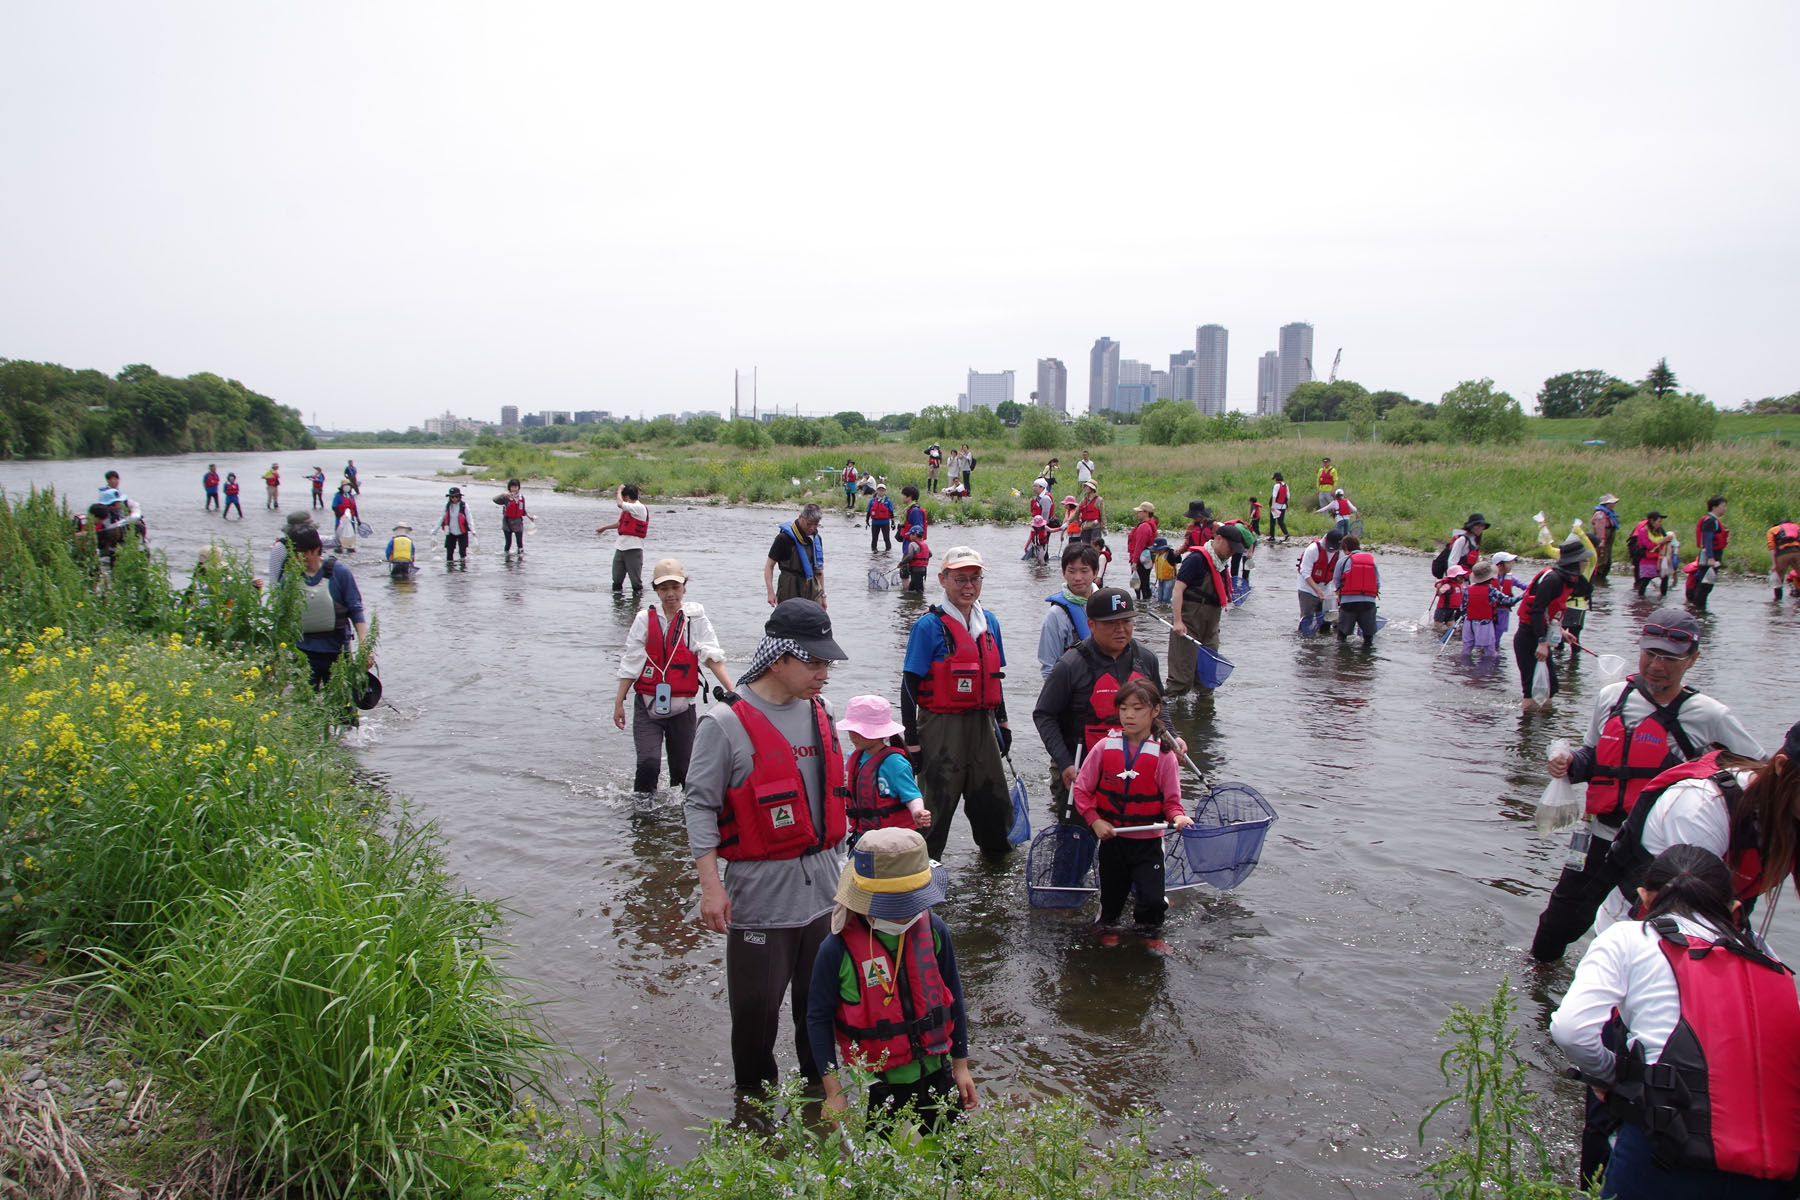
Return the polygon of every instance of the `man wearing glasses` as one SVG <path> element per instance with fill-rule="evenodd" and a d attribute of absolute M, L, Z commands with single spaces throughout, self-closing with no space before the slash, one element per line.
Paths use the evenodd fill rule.
<path fill-rule="evenodd" d="M 1764 751 L 1725 704 L 1683 685 L 1683 678 L 1698 658 L 1701 624 L 1683 608 L 1669 607 L 1654 611 L 1640 631 L 1640 657 L 1635 674 L 1600 691 L 1584 744 L 1571 755 L 1554 756 L 1547 762 L 1550 775 L 1586 784 L 1587 824 L 1576 828 L 1565 865 L 1538 923 L 1530 953 L 1540 961 L 1555 961 L 1592 926 L 1599 907 L 1617 882 L 1606 868 L 1607 851 L 1648 781 L 1666 767 L 1698 758 L 1716 746 L 1753 758 L 1762 758 Z"/>
<path fill-rule="evenodd" d="M 941 858 L 959 801 L 965 803 L 970 827 L 982 852 L 1002 856 L 1011 848 L 1007 840 L 1012 813 L 1001 759 L 1012 743 L 1002 691 L 1005 660 L 998 617 L 980 606 L 984 562 L 972 547 L 960 546 L 948 550 L 939 577 L 946 603 L 934 605 L 912 625 L 904 658 L 901 706 L 907 752 L 911 756 L 932 821 L 925 834 L 932 858 Z"/>
<path fill-rule="evenodd" d="M 846 828 L 844 766 L 829 706 L 820 698 L 832 662 L 845 659 L 822 606 L 800 597 L 777 604 L 765 625 L 765 635 L 740 679 L 739 690 L 700 719 L 686 783 L 685 814 L 689 847 L 697 863 L 703 924 L 727 935 L 726 977 L 735 1083 L 744 1092 L 761 1092 L 777 1081 L 775 1052 L 783 993 L 790 996 L 800 1072 L 812 1083 L 820 1078 L 806 1031 L 807 998 L 815 954 L 829 932 Z M 721 880 L 720 860 L 730 863 Z"/>

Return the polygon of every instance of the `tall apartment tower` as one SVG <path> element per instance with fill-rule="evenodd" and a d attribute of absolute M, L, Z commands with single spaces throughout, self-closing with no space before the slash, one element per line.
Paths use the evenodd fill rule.
<path fill-rule="evenodd" d="M 1258 415 L 1267 415 L 1279 412 L 1280 408 L 1277 399 L 1279 387 L 1279 360 L 1276 351 L 1267 351 L 1258 360 L 1258 375 L 1256 411 Z"/>
<path fill-rule="evenodd" d="M 508 429 L 514 429 L 519 427 L 519 408 L 515 405 L 506 405 L 501 407 L 501 427 Z"/>
<path fill-rule="evenodd" d="M 1279 373 L 1275 412 L 1283 411 L 1287 399 L 1297 385 L 1313 378 L 1310 366 L 1313 350 L 1313 328 L 1309 323 L 1297 322 L 1281 327 L 1278 340 Z"/>
<path fill-rule="evenodd" d="M 1102 414 L 1111 410 L 1119 378 L 1119 344 L 1109 337 L 1101 337 L 1095 343 L 1090 353 L 1090 371 L 1089 414 Z"/>
<path fill-rule="evenodd" d="M 1207 324 L 1196 330 L 1195 371 L 1195 393 L 1193 398 L 1200 413 L 1204 415 L 1222 414 L 1227 411 L 1228 345 L 1228 329 L 1215 324 Z"/>
<path fill-rule="evenodd" d="M 1192 349 L 1169 355 L 1169 398 L 1178 401 L 1191 401 L 1195 399 L 1196 370 L 1195 366 L 1196 354 Z"/>
<path fill-rule="evenodd" d="M 967 404 L 962 407 L 963 411 L 971 411 L 978 406 L 994 410 L 1002 403 L 1013 401 L 1014 394 L 1014 371 L 1010 370 L 999 372 L 980 372 L 971 368 L 967 377 Z"/>
<path fill-rule="evenodd" d="M 1037 359 L 1037 405 L 1061 416 L 1067 414 L 1067 368 L 1058 358 Z"/>

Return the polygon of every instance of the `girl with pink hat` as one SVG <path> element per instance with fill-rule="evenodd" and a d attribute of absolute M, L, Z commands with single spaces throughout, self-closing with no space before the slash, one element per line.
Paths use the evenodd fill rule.
<path fill-rule="evenodd" d="M 882 696 L 869 695 L 852 698 L 837 726 L 848 734 L 855 750 L 847 764 L 849 847 L 854 847 L 858 838 L 869 830 L 887 827 L 918 829 L 929 827 L 931 819 L 903 747 L 904 727 L 893 718 L 890 702 Z"/>

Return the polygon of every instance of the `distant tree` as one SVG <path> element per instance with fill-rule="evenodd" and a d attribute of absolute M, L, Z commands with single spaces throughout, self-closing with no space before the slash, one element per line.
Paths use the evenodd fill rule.
<path fill-rule="evenodd" d="M 1658 363 L 1651 369 L 1642 384 L 1657 397 L 1661 398 L 1675 391 L 1678 386 L 1677 376 L 1669 367 L 1665 358 L 1659 358 Z"/>
<path fill-rule="evenodd" d="M 1512 442 L 1524 437 L 1524 414 L 1518 402 L 1508 393 L 1495 390 L 1491 378 L 1464 382 L 1444 393 L 1439 403 L 1437 420 L 1447 440 L 1463 442 Z"/>
<path fill-rule="evenodd" d="M 1391 390 L 1382 390 L 1370 393 L 1370 398 L 1374 404 L 1377 415 L 1384 416 L 1395 407 L 1413 403 L 1405 393 Z"/>
<path fill-rule="evenodd" d="M 1539 412 L 1544 418 L 1559 419 L 1595 415 L 1609 385 L 1621 382 L 1604 371 L 1588 369 L 1560 374 L 1546 379 L 1537 396 Z"/>
<path fill-rule="evenodd" d="M 1038 450 L 1057 450 L 1065 447 L 1065 429 L 1056 417 L 1046 410 L 1034 405 L 1024 410 L 1016 432 L 1016 440 L 1020 448 Z"/>
<path fill-rule="evenodd" d="M 705 442 L 717 441 L 726 422 L 719 416 L 709 413 L 703 413 L 688 420 L 685 425 L 686 432 L 695 440 Z"/>
<path fill-rule="evenodd" d="M 815 444 L 826 447 L 841 446 L 851 439 L 843 425 L 834 417 L 819 418 L 812 423 L 815 429 Z"/>
<path fill-rule="evenodd" d="M 1438 431 L 1435 420 L 1425 416 L 1427 405 L 1409 404 L 1392 408 L 1379 423 L 1377 437 L 1379 441 L 1392 444 L 1414 444 L 1436 440 Z"/>
<path fill-rule="evenodd" d="M 1586 417 L 1605 417 L 1615 410 L 1618 406 L 1636 395 L 1639 389 L 1637 385 L 1618 379 L 1609 379 L 1602 388 L 1599 397 L 1582 413 Z"/>
<path fill-rule="evenodd" d="M 1299 384 L 1290 395 L 1284 408 L 1290 419 L 1296 421 L 1329 420 L 1342 419 L 1342 406 L 1354 399 L 1369 394 L 1361 385 L 1349 380 L 1340 380 L 1332 382 L 1312 381 Z"/>
<path fill-rule="evenodd" d="M 1351 440 L 1365 441 L 1370 439 L 1378 415 L 1374 398 L 1365 393 L 1346 400 L 1339 408 L 1339 417 L 1348 423 Z"/>
<path fill-rule="evenodd" d="M 773 444 L 773 438 L 761 422 L 745 418 L 738 418 L 729 422 L 726 426 L 721 441 L 743 449 L 752 450 L 765 448 Z"/>
<path fill-rule="evenodd" d="M 1017 426 L 1022 418 L 1026 407 L 1015 401 L 1009 400 L 1000 403 L 996 406 L 995 413 L 999 420 L 1005 425 L 1010 427 Z"/>
<path fill-rule="evenodd" d="M 1110 425 L 1103 419 L 1090 414 L 1076 419 L 1068 428 L 1071 444 L 1079 443 L 1085 446 L 1110 444 L 1114 440 Z"/>
<path fill-rule="evenodd" d="M 891 432 L 905 432 L 909 429 L 914 419 L 914 413 L 897 413 L 884 416 L 875 424 L 881 430 Z"/>
<path fill-rule="evenodd" d="M 859 430 L 869 423 L 866 417 L 860 412 L 852 410 L 847 410 L 836 413 L 833 417 L 846 432 L 854 432 Z"/>
<path fill-rule="evenodd" d="M 1672 393 L 1659 396 L 1646 388 L 1624 402 L 1600 424 L 1600 436 L 1613 445 L 1669 449 L 1688 449 L 1711 442 L 1720 415 L 1703 395 Z"/>
<path fill-rule="evenodd" d="M 1200 416 L 1197 409 L 1190 401 L 1157 400 L 1142 410 L 1140 416 L 1141 442 L 1152 445 L 1171 445 L 1190 444 L 1180 440 L 1184 419 L 1191 417 L 1197 422 Z"/>
<path fill-rule="evenodd" d="M 1800 390 L 1781 397 L 1767 397 L 1754 402 L 1745 401 L 1742 407 L 1744 411 L 1757 413 L 1776 414 L 1789 414 L 1800 413 Z"/>

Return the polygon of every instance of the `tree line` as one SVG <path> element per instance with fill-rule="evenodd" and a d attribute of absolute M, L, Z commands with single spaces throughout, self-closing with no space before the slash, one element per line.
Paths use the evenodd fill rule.
<path fill-rule="evenodd" d="M 150 366 L 134 363 L 112 377 L 94 369 L 75 370 L 53 363 L 0 359 L 0 459 L 36 459 L 316 448 L 297 411 L 232 380 L 206 371 L 183 378 L 163 376 Z"/>

